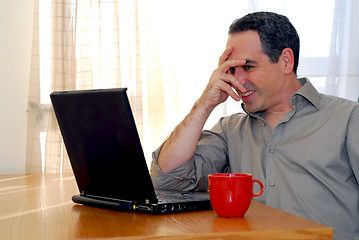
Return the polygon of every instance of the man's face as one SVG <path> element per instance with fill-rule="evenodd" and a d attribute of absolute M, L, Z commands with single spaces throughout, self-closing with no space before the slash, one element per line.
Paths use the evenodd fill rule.
<path fill-rule="evenodd" d="M 232 73 L 244 86 L 248 91 L 242 94 L 242 100 L 246 108 L 250 112 L 254 112 L 263 111 L 274 108 L 279 107 L 284 101 L 288 101 L 288 99 L 283 99 L 281 88 L 283 83 L 283 69 L 280 63 L 271 63 L 268 56 L 264 52 L 257 32 L 253 31 L 244 31 L 246 32 L 237 33 L 230 35 L 228 39 L 227 46 L 233 46 L 233 51 L 228 60 L 241 59 L 246 59 L 246 64 L 242 67 L 236 67 Z"/>

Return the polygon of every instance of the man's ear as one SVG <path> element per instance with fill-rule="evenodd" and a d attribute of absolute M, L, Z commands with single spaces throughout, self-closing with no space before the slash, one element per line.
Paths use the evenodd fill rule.
<path fill-rule="evenodd" d="M 282 52 L 281 58 L 284 64 L 284 72 L 285 74 L 289 74 L 293 72 L 294 62 L 294 55 L 292 49 L 288 48 L 284 48 Z"/>

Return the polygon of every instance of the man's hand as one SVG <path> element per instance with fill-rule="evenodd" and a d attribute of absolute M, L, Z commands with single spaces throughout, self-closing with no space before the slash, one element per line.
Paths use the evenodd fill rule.
<path fill-rule="evenodd" d="M 229 46 L 222 54 L 219 60 L 219 66 L 213 73 L 209 82 L 200 99 L 201 103 L 205 105 L 209 109 L 214 109 L 218 104 L 222 103 L 227 100 L 228 96 L 230 96 L 236 101 L 240 101 L 241 97 L 237 94 L 238 90 L 241 92 L 246 92 L 246 90 L 242 83 L 237 79 L 235 77 L 232 71 L 238 67 L 243 67 L 246 63 L 246 59 L 233 60 L 229 60 L 231 54 L 233 50 L 233 47 Z"/>
<path fill-rule="evenodd" d="M 230 95 L 235 101 L 240 101 L 241 97 L 235 91 L 246 92 L 246 90 L 242 83 L 237 79 L 235 77 L 232 71 L 239 67 L 243 67 L 246 63 L 246 59 L 234 60 L 229 60 L 229 59 L 234 47 L 228 47 L 221 56 L 219 60 L 219 67 L 214 71 L 208 84 L 201 97 L 195 103 L 191 111 L 186 117 L 175 129 L 163 145 L 157 161 L 162 171 L 167 172 L 172 170 L 190 159 L 193 155 L 195 151 L 204 125 L 212 111 L 217 105 L 225 101 Z"/>

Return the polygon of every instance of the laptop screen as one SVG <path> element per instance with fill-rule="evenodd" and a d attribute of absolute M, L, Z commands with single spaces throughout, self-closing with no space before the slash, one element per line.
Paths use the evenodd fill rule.
<path fill-rule="evenodd" d="M 51 94 L 52 103 L 79 189 L 82 194 L 89 195 L 142 202 L 148 200 L 151 202 L 157 202 L 136 127 L 126 92 L 126 88 L 118 89 L 72 91 L 55 92 Z"/>

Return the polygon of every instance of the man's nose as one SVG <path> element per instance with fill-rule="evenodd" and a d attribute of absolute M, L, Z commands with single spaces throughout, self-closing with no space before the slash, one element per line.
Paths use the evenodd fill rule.
<path fill-rule="evenodd" d="M 245 71 L 242 67 L 237 67 L 235 72 L 234 75 L 237 80 L 243 85 L 245 85 L 247 82 L 247 77 L 248 77 L 246 72 Z"/>

